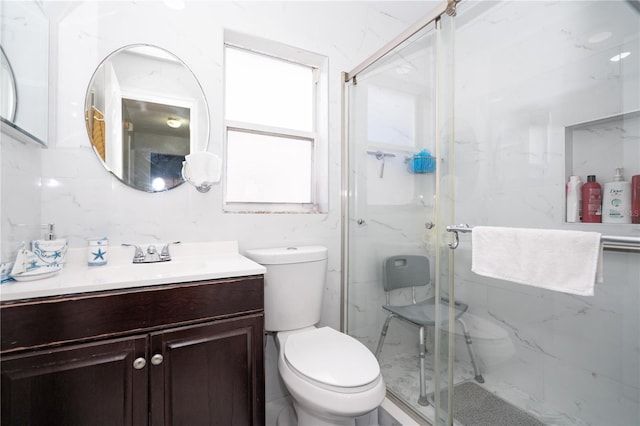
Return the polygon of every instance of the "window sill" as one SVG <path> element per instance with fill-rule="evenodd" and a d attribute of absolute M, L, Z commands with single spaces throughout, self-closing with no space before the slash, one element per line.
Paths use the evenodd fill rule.
<path fill-rule="evenodd" d="M 230 203 L 223 206 L 223 213 L 252 214 L 324 214 L 328 212 L 321 212 L 317 205 L 309 204 L 286 204 L 238 203 Z"/>

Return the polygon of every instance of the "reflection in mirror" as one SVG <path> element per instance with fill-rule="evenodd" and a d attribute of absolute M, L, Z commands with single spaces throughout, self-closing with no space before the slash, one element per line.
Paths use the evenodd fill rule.
<path fill-rule="evenodd" d="M 17 94 L 14 75 L 10 64 L 1 45 L 0 47 L 0 109 L 0 117 L 12 122 L 14 122 L 17 105 Z"/>
<path fill-rule="evenodd" d="M 108 56 L 99 66 L 93 76 L 88 89 L 85 104 L 86 121 L 89 138 L 96 153 L 106 168 L 125 184 L 133 188 L 149 192 L 163 191 L 174 188 L 184 182 L 181 171 L 185 156 L 193 152 L 206 150 L 209 130 L 207 105 L 200 85 L 188 67 L 174 55 L 158 47 L 146 45 L 133 45 L 122 48 Z"/>

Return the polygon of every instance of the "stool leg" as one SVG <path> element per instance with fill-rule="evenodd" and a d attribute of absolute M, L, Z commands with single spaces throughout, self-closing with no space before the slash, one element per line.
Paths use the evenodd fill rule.
<path fill-rule="evenodd" d="M 461 324 L 466 343 L 470 357 L 475 376 L 474 379 L 479 383 L 484 383 L 484 378 L 480 373 L 478 369 L 475 356 L 472 345 L 472 340 L 470 334 L 466 325 L 464 321 L 460 318 L 456 320 Z"/>
<path fill-rule="evenodd" d="M 376 358 L 379 359 L 387 332 L 390 320 L 396 315 L 393 314 L 389 314 L 386 319 L 381 331 L 381 333 L 375 354 Z"/>
<path fill-rule="evenodd" d="M 419 351 L 420 373 L 420 378 L 419 376 L 420 384 L 420 394 L 418 402 L 419 405 L 426 406 L 428 405 L 425 386 L 425 329 L 423 325 L 419 329 Z"/>

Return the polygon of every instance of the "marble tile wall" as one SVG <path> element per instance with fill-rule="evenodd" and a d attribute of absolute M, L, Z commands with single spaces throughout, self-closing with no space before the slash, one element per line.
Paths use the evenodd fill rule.
<path fill-rule="evenodd" d="M 608 59 L 621 49 L 638 50 L 640 28 L 632 10 L 622 2 L 611 5 L 598 2 L 511 3 L 505 2 L 458 29 L 456 91 L 456 223 L 595 231 L 613 235 L 640 235 L 638 225 L 565 224 L 564 184 L 568 175 L 596 170 L 602 183 L 612 180 L 615 167 L 624 166 L 628 176 L 640 173 L 638 152 L 640 128 L 636 119 L 589 127 L 573 134 L 574 151 L 565 147 L 566 127 L 640 109 L 640 95 L 630 96 L 628 90 L 639 87 L 638 57 L 620 65 Z M 484 367 L 488 377 L 511 385 L 564 414 L 590 424 L 632 424 L 638 422 L 640 383 L 638 379 L 640 349 L 639 306 L 628 299 L 640 300 L 638 253 L 604 251 L 605 281 L 592 297 L 573 296 L 482 278 L 470 272 L 470 239 L 467 235 L 456 253 L 456 298 L 470 304 L 470 312 L 506 330 L 516 351 L 509 357 Z M 611 38 L 599 43 L 593 41 L 595 32 L 611 31 Z M 499 37 L 513 26 L 529 29 L 507 38 Z M 457 356 L 464 359 L 462 339 Z M 548 16 L 548 7 L 553 7 L 554 13 Z"/>
<path fill-rule="evenodd" d="M 1 244 L 0 255 L 0 263 L 4 264 L 13 262 L 19 244 L 24 241 L 29 241 L 35 236 L 40 235 L 42 222 L 41 201 L 42 188 L 41 171 L 42 148 L 34 143 L 22 142 L 3 132 L 0 136 L 0 207 L 2 214 L 0 229 Z"/>

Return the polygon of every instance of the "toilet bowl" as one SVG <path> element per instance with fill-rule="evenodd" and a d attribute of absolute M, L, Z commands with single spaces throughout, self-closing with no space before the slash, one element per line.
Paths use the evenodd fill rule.
<path fill-rule="evenodd" d="M 318 246 L 246 250 L 246 256 L 266 267 L 265 282 L 265 330 L 275 332 L 276 345 L 278 349 L 278 365 L 279 373 L 292 398 L 298 426 L 354 426 L 355 418 L 373 410 L 381 404 L 385 397 L 386 390 L 377 359 L 369 349 L 356 339 L 329 327 L 315 327 L 320 318 L 327 263 L 327 248 Z"/>
<path fill-rule="evenodd" d="M 355 418 L 371 411 L 381 404 L 384 399 L 386 391 L 377 360 L 368 348 L 355 339 L 328 327 L 317 328 L 313 327 L 308 329 L 277 333 L 276 339 L 278 348 L 278 366 L 281 378 L 292 396 L 299 426 L 308 425 L 355 425 Z"/>

